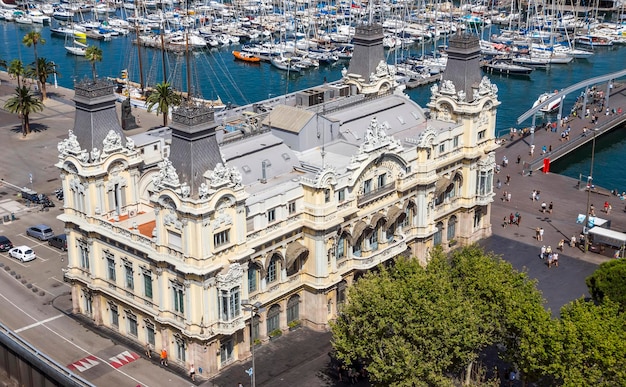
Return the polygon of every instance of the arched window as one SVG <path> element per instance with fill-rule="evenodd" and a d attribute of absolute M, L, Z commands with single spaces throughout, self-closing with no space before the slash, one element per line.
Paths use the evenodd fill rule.
<path fill-rule="evenodd" d="M 258 285 L 259 269 L 258 265 L 254 263 L 250 263 L 249 265 L 248 272 L 248 289 L 249 293 L 253 292 L 257 290 L 258 290 Z"/>
<path fill-rule="evenodd" d="M 412 202 L 408 204 L 404 210 L 404 218 L 400 224 L 400 225 L 404 231 L 405 230 L 410 227 L 413 226 L 413 218 L 415 214 L 415 208 L 413 203 Z"/>
<path fill-rule="evenodd" d="M 444 223 L 440 222 L 436 224 L 437 230 L 435 234 L 433 239 L 434 245 L 440 245 L 442 242 L 442 234 L 443 224 Z"/>
<path fill-rule="evenodd" d="M 449 241 L 453 240 L 456 234 L 456 224 L 457 220 L 456 216 L 452 216 L 448 221 L 447 234 L 447 240 Z"/>
<path fill-rule="evenodd" d="M 289 323 L 293 321 L 299 320 L 299 307 L 300 299 L 299 295 L 293 295 L 289 300 L 287 304 L 287 323 Z"/>
<path fill-rule="evenodd" d="M 360 257 L 362 254 L 363 234 L 354 242 L 353 249 L 353 255 L 356 257 Z"/>
<path fill-rule="evenodd" d="M 339 261 L 347 257 L 347 252 L 346 254 L 347 249 L 347 241 L 346 234 L 342 233 L 338 240 L 337 246 L 336 249 L 336 260 Z"/>
<path fill-rule="evenodd" d="M 279 305 L 274 304 L 269 310 L 267 314 L 266 324 L 267 330 L 267 335 L 269 336 L 271 332 L 276 331 L 274 330 L 280 329 L 280 309 Z"/>
<path fill-rule="evenodd" d="M 370 235 L 369 238 L 369 245 L 371 250 L 374 251 L 378 250 L 379 245 L 378 242 L 379 227 L 377 226 L 372 230 Z"/>

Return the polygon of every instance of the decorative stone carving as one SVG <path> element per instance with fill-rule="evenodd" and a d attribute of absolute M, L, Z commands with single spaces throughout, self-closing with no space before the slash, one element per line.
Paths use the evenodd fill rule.
<path fill-rule="evenodd" d="M 89 160 L 89 154 L 86 150 L 82 150 L 77 156 L 78 159 L 83 163 L 87 163 Z"/>
<path fill-rule="evenodd" d="M 217 283 L 217 287 L 223 289 L 229 289 L 240 285 L 242 280 L 243 272 L 243 267 L 238 263 L 232 263 L 225 275 L 219 274 L 216 277 Z"/>
<path fill-rule="evenodd" d="M 473 89 L 473 100 L 476 101 L 479 99 L 480 99 L 480 93 L 478 89 Z"/>
<path fill-rule="evenodd" d="M 485 95 L 490 93 L 497 94 L 498 90 L 497 85 L 491 83 L 491 82 L 487 76 L 484 76 L 481 81 L 479 87 L 479 94 L 481 95 Z"/>
<path fill-rule="evenodd" d="M 179 178 L 174 167 L 171 162 L 168 158 L 164 158 L 164 160 L 158 163 L 159 172 L 152 177 L 152 182 L 155 190 L 160 190 L 166 185 L 172 187 L 177 187 L 180 185 Z"/>
<path fill-rule="evenodd" d="M 68 138 L 63 140 L 57 144 L 57 149 L 59 152 L 59 156 L 64 156 L 68 154 L 79 155 L 82 151 L 82 150 L 76 136 L 71 129 L 68 132 Z"/>
<path fill-rule="evenodd" d="M 199 188 L 199 195 L 200 199 L 205 199 L 208 197 L 209 193 L 209 188 L 206 183 L 202 182 Z"/>
<path fill-rule="evenodd" d="M 130 151 L 134 151 L 135 147 L 134 139 L 126 137 L 126 148 Z"/>
<path fill-rule="evenodd" d="M 365 139 L 364 143 L 360 147 L 361 152 L 368 150 L 376 149 L 384 145 L 399 145 L 399 141 L 394 140 L 391 136 L 388 136 L 385 129 L 387 126 L 383 123 L 378 123 L 377 118 L 373 117 L 366 131 Z"/>
<path fill-rule="evenodd" d="M 181 185 L 181 194 L 183 198 L 187 198 L 190 196 L 191 190 L 190 186 L 185 182 L 184 181 Z"/>
<path fill-rule="evenodd" d="M 100 150 L 99 152 L 98 148 L 93 148 L 90 154 L 92 163 L 93 162 L 96 162 L 100 160 Z"/>
<path fill-rule="evenodd" d="M 216 188 L 223 185 L 232 183 L 236 186 L 240 185 L 242 180 L 242 176 L 236 167 L 229 168 L 225 167 L 223 163 L 218 163 L 214 169 L 210 174 L 209 179 L 210 184 L 212 188 Z"/>
<path fill-rule="evenodd" d="M 463 90 L 459 90 L 461 91 L 458 91 L 457 95 L 460 102 L 465 102 L 466 98 L 466 94 Z"/>
<path fill-rule="evenodd" d="M 452 95 L 456 94 L 455 86 L 453 82 L 450 80 L 443 80 L 440 87 L 440 92 L 443 94 Z"/>
<path fill-rule="evenodd" d="M 83 194 L 85 193 L 85 187 L 81 182 L 80 180 L 75 178 L 75 179 L 70 180 L 69 185 L 71 190 L 72 190 L 78 193 Z"/>
<path fill-rule="evenodd" d="M 122 144 L 120 135 L 115 132 L 115 131 L 111 129 L 103 141 L 103 152 L 108 153 L 118 150 L 122 150 Z"/>
<path fill-rule="evenodd" d="M 183 225 L 181 221 L 180 221 L 175 213 L 171 212 L 163 216 L 163 221 L 165 225 L 172 225 L 177 229 L 181 230 Z"/>

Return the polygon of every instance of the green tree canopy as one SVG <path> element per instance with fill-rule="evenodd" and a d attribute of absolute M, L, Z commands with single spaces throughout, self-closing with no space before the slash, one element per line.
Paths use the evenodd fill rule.
<path fill-rule="evenodd" d="M 55 66 L 54 62 L 46 60 L 48 59 L 41 57 L 31 64 L 27 66 L 26 71 L 26 75 L 36 78 L 41 90 L 42 96 L 42 102 L 47 98 L 47 81 L 49 76 L 54 74 L 58 74 Z"/>
<path fill-rule="evenodd" d="M 103 52 L 99 47 L 95 46 L 90 46 L 86 48 L 85 58 L 91 63 L 92 69 L 93 81 L 95 82 L 97 77 L 96 66 L 96 62 L 101 62 L 103 58 Z"/>
<path fill-rule="evenodd" d="M 21 78 L 25 73 L 25 68 L 22 61 L 18 59 L 13 59 L 10 63 L 8 69 L 8 73 L 16 77 L 18 85 L 18 87 L 21 87 Z"/>
<path fill-rule="evenodd" d="M 182 99 L 180 95 L 174 91 L 168 82 L 163 82 L 156 85 L 154 89 L 148 97 L 146 101 L 147 103 L 147 109 L 149 112 L 153 111 L 155 105 L 157 114 L 163 114 L 163 126 L 167 126 L 167 120 L 170 107 L 174 107 L 180 105 Z"/>
<path fill-rule="evenodd" d="M 10 112 L 15 114 L 19 114 L 22 120 L 22 132 L 24 136 L 30 133 L 29 113 L 43 111 L 43 104 L 40 99 L 35 98 L 30 89 L 25 86 L 18 86 L 15 90 L 15 94 L 6 101 L 4 108 Z"/>
<path fill-rule="evenodd" d="M 46 41 L 42 37 L 40 32 L 34 30 L 27 33 L 23 38 L 22 42 L 28 47 L 33 47 L 34 53 L 34 63 L 37 63 L 38 61 L 37 45 L 39 44 L 43 45 Z M 35 66 L 34 68 L 36 75 L 34 78 L 39 82 L 40 78 L 38 66 Z"/>
<path fill-rule="evenodd" d="M 586 278 L 586 283 L 593 299 L 597 302 L 602 302 L 606 296 L 621 305 L 623 311 L 626 306 L 626 259 L 617 259 L 602 263 L 591 276 Z"/>
<path fill-rule="evenodd" d="M 333 344 L 338 358 L 348 364 L 362 360 L 367 366 L 371 381 L 376 385 L 413 386 L 451 384 L 450 375 L 457 376 L 471 365 L 485 347 L 508 339 L 512 344 L 524 339 L 524 331 L 510 332 L 510 328 L 523 324 L 515 321 L 516 316 L 523 315 L 523 310 L 530 309 L 549 321 L 549 314 L 543 307 L 543 300 L 534 283 L 523 273 L 516 272 L 511 265 L 492 255 L 488 255 L 475 245 L 455 252 L 449 260 L 439 248 L 435 250 L 427 267 L 422 267 L 416 259 L 399 258 L 391 269 L 381 268 L 380 273 L 369 273 L 349 290 L 348 301 L 340 318 L 332 324 Z M 533 326 L 533 322 L 526 318 L 523 323 Z"/>

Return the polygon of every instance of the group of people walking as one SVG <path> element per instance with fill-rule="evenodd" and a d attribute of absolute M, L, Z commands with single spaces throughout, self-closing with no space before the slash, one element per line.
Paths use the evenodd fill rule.
<path fill-rule="evenodd" d="M 553 251 L 551 246 L 547 246 L 547 248 L 544 244 L 541 248 L 540 253 L 540 257 L 542 260 L 546 260 L 548 268 L 550 268 L 553 266 L 557 267 L 559 266 L 558 261 L 559 257 L 559 253 L 555 251 Z M 562 241 L 559 244 L 562 252 L 562 245 L 563 247 Z"/>

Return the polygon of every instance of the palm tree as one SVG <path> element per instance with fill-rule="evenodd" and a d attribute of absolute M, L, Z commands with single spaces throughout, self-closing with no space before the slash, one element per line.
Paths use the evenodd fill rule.
<path fill-rule="evenodd" d="M 37 48 L 37 44 L 45 44 L 45 39 L 42 38 L 40 33 L 36 31 L 29 31 L 24 37 L 22 41 L 27 47 L 33 47 L 34 51 L 34 57 L 36 63 L 38 61 Z M 36 75 L 35 79 L 39 80 L 40 76 L 37 67 L 35 67 Z"/>
<path fill-rule="evenodd" d="M 19 114 L 22 120 L 22 129 L 23 137 L 30 133 L 29 113 L 43 111 L 43 102 L 34 96 L 29 88 L 25 86 L 18 86 L 15 90 L 15 95 L 7 100 L 4 106 L 8 111 L 15 114 Z"/>
<path fill-rule="evenodd" d="M 93 80 L 95 83 L 97 75 L 96 70 L 96 62 L 101 62 L 103 58 L 103 54 L 101 49 L 98 47 L 94 46 L 90 46 L 86 49 L 86 53 L 85 56 L 88 61 L 90 61 L 92 66 Z"/>
<path fill-rule="evenodd" d="M 50 75 L 57 74 L 56 69 L 54 62 L 46 60 L 48 59 L 41 57 L 37 59 L 37 61 L 29 65 L 26 70 L 26 74 L 32 77 L 36 77 L 38 83 L 39 83 L 42 94 L 42 102 L 47 98 L 47 93 L 46 88 L 47 80 Z"/>
<path fill-rule="evenodd" d="M 13 59 L 10 63 L 8 69 L 8 74 L 16 76 L 18 85 L 18 87 L 21 87 L 21 76 L 23 76 L 25 72 L 25 69 L 23 64 L 21 60 L 17 59 Z"/>
<path fill-rule="evenodd" d="M 163 114 L 163 126 L 167 126 L 167 120 L 170 107 L 176 106 L 180 105 L 182 99 L 180 94 L 176 93 L 168 82 L 164 82 L 155 85 L 154 89 L 148 97 L 146 101 L 147 103 L 147 109 L 150 113 L 157 104 L 157 108 L 156 110 L 157 114 Z"/>

